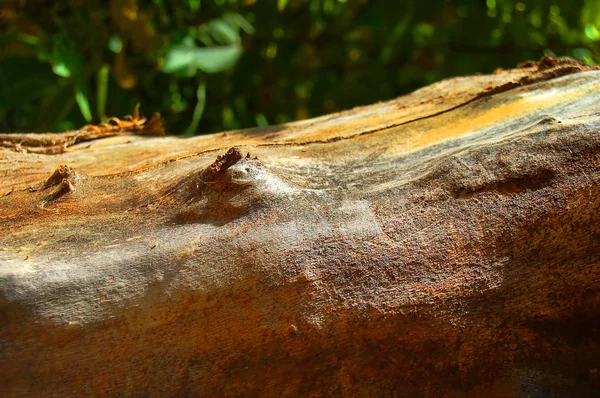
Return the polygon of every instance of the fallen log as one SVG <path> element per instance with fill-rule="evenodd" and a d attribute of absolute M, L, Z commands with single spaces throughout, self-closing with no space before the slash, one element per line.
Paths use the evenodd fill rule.
<path fill-rule="evenodd" d="M 367 396 L 432 395 L 502 396 L 591 395 L 600 388 L 600 71 L 569 59 L 544 58 L 516 69 L 443 81 L 392 101 L 286 125 L 186 138 L 144 136 L 144 122 L 137 113 L 126 122 L 60 134 L 0 136 L 0 392 L 2 396 Z M 150 136 L 162 129 L 154 117 Z"/>

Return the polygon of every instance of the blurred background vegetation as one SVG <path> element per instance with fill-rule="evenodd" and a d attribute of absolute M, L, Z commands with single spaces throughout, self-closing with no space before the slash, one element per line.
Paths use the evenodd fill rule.
<path fill-rule="evenodd" d="M 146 116 L 158 111 L 165 117 L 168 133 L 197 134 L 273 124 L 303 119 L 393 98 L 447 77 L 491 72 L 498 67 L 509 68 L 529 59 L 539 60 L 544 54 L 568 55 L 595 65 L 600 59 L 600 0 L 271 0 L 0 0 L 0 131 L 59 131 L 130 114 L 137 102 Z"/>

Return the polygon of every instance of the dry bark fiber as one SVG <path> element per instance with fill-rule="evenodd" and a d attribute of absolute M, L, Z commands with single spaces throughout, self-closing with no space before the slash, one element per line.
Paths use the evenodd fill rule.
<path fill-rule="evenodd" d="M 388 102 L 292 124 L 188 138 L 148 137 L 163 131 L 155 116 L 148 130 L 138 113 L 129 119 L 131 125 L 93 126 L 60 135 L 10 135 L 0 137 L 0 396 L 591 396 L 600 390 L 600 71 L 567 59 L 545 59 L 491 75 L 449 79 Z"/>

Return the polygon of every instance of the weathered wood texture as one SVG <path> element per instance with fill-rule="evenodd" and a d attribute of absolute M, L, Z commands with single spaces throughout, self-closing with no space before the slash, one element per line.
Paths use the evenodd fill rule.
<path fill-rule="evenodd" d="M 320 396 L 485 395 L 502 396 L 591 395 L 600 389 L 600 78 L 600 72 L 568 60 L 545 59 L 518 69 L 444 81 L 389 102 L 293 124 L 188 138 L 122 135 L 99 139 L 85 131 L 43 136 L 2 136 L 0 152 L 0 395 L 5 396 Z"/>

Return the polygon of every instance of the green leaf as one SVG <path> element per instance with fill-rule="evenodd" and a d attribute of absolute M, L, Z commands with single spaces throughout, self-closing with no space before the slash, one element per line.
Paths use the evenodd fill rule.
<path fill-rule="evenodd" d="M 91 112 L 89 104 L 87 97 L 82 91 L 78 89 L 76 93 L 76 100 L 83 116 L 87 122 L 91 122 L 92 118 Z"/>
<path fill-rule="evenodd" d="M 190 124 L 184 133 L 186 135 L 194 135 L 198 128 L 199 123 L 202 117 L 206 103 L 206 82 L 200 82 L 197 89 L 197 97 L 198 101 L 194 110 L 192 120 Z"/>
<path fill-rule="evenodd" d="M 287 5 L 289 0 L 278 0 L 277 5 L 277 7 L 280 12 L 284 10 L 285 9 Z"/>
<path fill-rule="evenodd" d="M 59 47 L 52 53 L 51 60 L 52 68 L 54 73 L 60 76 L 70 78 L 76 89 L 76 94 L 75 98 L 83 117 L 87 122 L 91 122 L 92 116 L 88 99 L 88 91 L 83 59 L 80 53 L 69 47 Z"/>
<path fill-rule="evenodd" d="M 214 20 L 209 23 L 207 27 L 210 34 L 218 43 L 223 44 L 229 44 L 240 43 L 241 39 L 237 31 L 228 24 L 220 20 Z"/>
<path fill-rule="evenodd" d="M 266 117 L 263 113 L 259 113 L 255 115 L 255 120 L 258 127 L 265 127 L 269 125 L 268 121 Z"/>
<path fill-rule="evenodd" d="M 187 76 L 192 76 L 199 70 L 208 73 L 217 73 L 232 68 L 240 57 L 242 50 L 240 46 L 236 45 L 213 47 L 206 47 L 202 48 L 194 45 L 175 45 L 169 49 L 165 57 L 161 70 L 166 73 Z"/>
<path fill-rule="evenodd" d="M 585 27 L 584 31 L 586 36 L 589 40 L 596 41 L 600 40 L 600 33 L 598 29 L 593 25 L 588 23 Z"/>
<path fill-rule="evenodd" d="M 248 34 L 254 34 L 255 31 L 252 25 L 241 15 L 237 13 L 227 13 L 223 16 L 223 20 L 231 24 L 240 28 Z"/>
<path fill-rule="evenodd" d="M 109 39 L 107 45 L 108 49 L 114 53 L 118 53 L 122 50 L 123 46 L 122 40 L 118 34 L 113 34 Z"/>
<path fill-rule="evenodd" d="M 59 76 L 64 77 L 70 77 L 74 75 L 83 73 L 83 62 L 79 54 L 67 48 L 58 48 L 52 56 L 51 61 L 53 72 Z"/>
<path fill-rule="evenodd" d="M 108 64 L 103 64 L 101 68 L 97 71 L 97 88 L 96 86 L 97 94 L 97 108 L 98 116 L 101 120 L 105 118 L 105 112 L 107 99 L 108 83 L 108 77 L 110 68 Z"/>
<path fill-rule="evenodd" d="M 593 25 L 600 26 L 600 3 L 596 0 L 586 0 L 581 10 L 581 22 L 583 26 L 589 25 Z"/>
<path fill-rule="evenodd" d="M 189 5 L 190 9 L 192 12 L 196 12 L 200 10 L 201 6 L 201 1 L 199 0 L 189 0 Z"/>
<path fill-rule="evenodd" d="M 53 72 L 57 75 L 65 78 L 70 77 L 71 73 L 70 69 L 66 66 L 64 62 L 53 63 L 52 68 Z"/>

